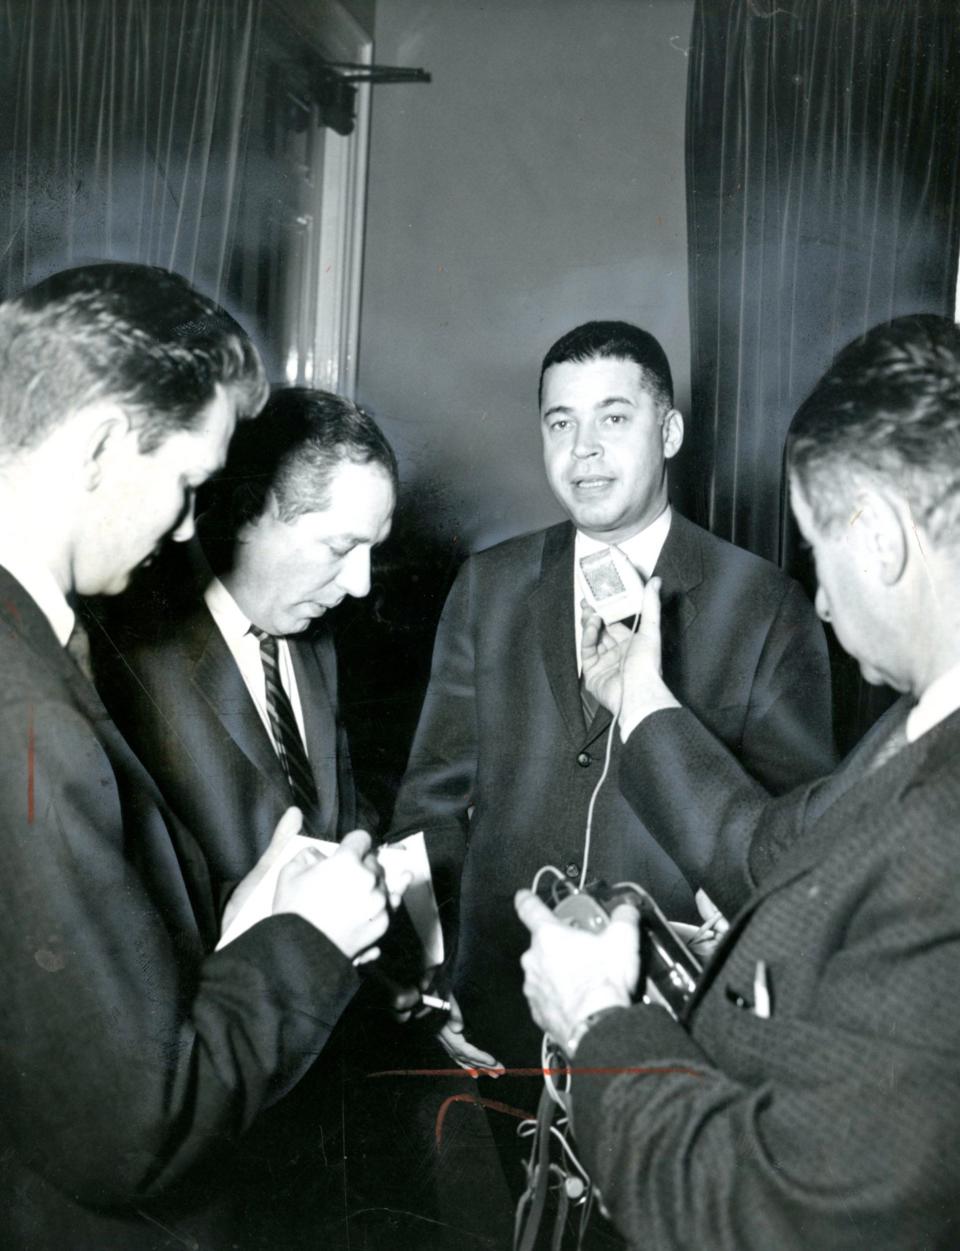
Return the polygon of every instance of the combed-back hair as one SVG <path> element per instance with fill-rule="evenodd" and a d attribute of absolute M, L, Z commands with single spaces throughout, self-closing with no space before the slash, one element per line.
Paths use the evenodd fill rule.
<path fill-rule="evenodd" d="M 543 377 L 550 366 L 567 362 L 581 363 L 596 359 L 621 359 L 635 362 L 642 370 L 645 385 L 662 412 L 673 408 L 673 380 L 668 360 L 660 343 L 653 335 L 629 323 L 621 321 L 592 321 L 581 325 L 563 335 L 548 350 L 541 365 L 538 396 L 538 403 L 542 403 Z"/>
<path fill-rule="evenodd" d="M 0 455 L 14 454 L 34 447 L 72 412 L 100 400 L 114 401 L 130 418 L 143 453 L 152 452 L 173 433 L 194 428 L 220 385 L 232 396 L 239 418 L 255 415 L 266 400 L 268 390 L 260 357 L 246 333 L 224 309 L 195 290 L 183 277 L 160 268 L 128 263 L 98 263 L 58 272 L 0 305 Z"/>
<path fill-rule="evenodd" d="M 258 420 L 240 427 L 234 435 L 224 469 L 204 488 L 205 533 L 218 542 L 233 542 L 244 526 L 262 516 L 267 507 L 268 496 L 274 496 L 281 519 L 288 522 L 305 513 L 324 510 L 329 504 L 331 480 L 338 466 L 345 462 L 377 465 L 398 490 L 398 466 L 393 450 L 374 419 L 355 403 L 338 395 L 303 387 L 287 387 L 274 390 Z"/>
<path fill-rule="evenodd" d="M 908 502 L 914 522 L 923 528 L 932 543 L 960 541 L 960 329 L 950 318 L 925 314 L 902 316 L 874 328 L 839 352 L 830 368 L 795 414 L 788 437 L 788 465 L 820 529 L 828 532 L 848 522 L 856 509 L 856 492 L 864 487 L 891 491 Z"/>

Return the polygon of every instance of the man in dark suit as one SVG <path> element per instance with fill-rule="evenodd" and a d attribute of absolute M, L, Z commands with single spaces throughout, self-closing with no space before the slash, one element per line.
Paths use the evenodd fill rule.
<path fill-rule="evenodd" d="M 264 852 L 280 815 L 293 803 L 304 813 L 304 832 L 332 842 L 359 825 L 374 830 L 377 815 L 356 795 L 347 740 L 338 712 L 337 661 L 327 615 L 346 595 L 361 597 L 369 592 L 371 551 L 389 533 L 398 483 L 394 453 L 373 419 L 347 399 L 310 388 L 275 390 L 257 421 L 237 429 L 223 471 L 206 487 L 196 542 L 168 550 L 167 559 L 150 569 L 93 636 L 96 682 L 108 709 L 178 817 L 195 832 L 211 876 L 221 892 L 250 871 Z M 256 1245 L 282 1245 L 290 1251 L 339 1235 L 356 1195 L 345 1162 L 378 1134 L 376 1089 L 364 1073 L 383 1064 L 384 1011 L 370 994 L 354 1002 L 305 1080 L 260 1119 L 231 1165 L 246 1206 L 245 1235 Z"/>
<path fill-rule="evenodd" d="M 646 578 L 656 571 L 665 583 L 665 668 L 684 698 L 765 787 L 778 792 L 832 767 L 828 662 L 822 629 L 800 587 L 769 564 L 704 532 L 669 507 L 666 466 L 683 441 L 683 419 L 673 404 L 671 372 L 660 343 L 644 331 L 622 322 L 592 322 L 576 329 L 555 343 L 542 362 L 540 407 L 544 460 L 549 484 L 571 521 L 501 544 L 466 561 L 447 600 L 436 642 L 432 676 L 393 821 L 398 831 L 425 827 L 438 898 L 459 900 L 459 922 L 451 974 L 458 1011 L 440 1037 L 461 1065 L 540 1066 L 540 1038 L 523 1001 L 519 961 L 526 934 L 512 910 L 513 893 L 549 863 L 570 879 L 640 880 L 675 919 L 693 920 L 698 886 L 661 848 L 613 785 L 598 791 L 588 851 L 585 835 L 591 798 L 603 768 L 611 714 L 585 707 L 578 676 L 581 582 L 579 559 L 616 544 Z M 497 1084 L 497 1099 L 532 1111 L 537 1093 L 503 1078 Z M 612 739 L 612 768 L 618 768 L 620 748 Z"/>
<path fill-rule="evenodd" d="M 338 718 L 336 656 L 325 614 L 347 595 L 362 597 L 369 591 L 371 550 L 389 533 L 397 489 L 397 464 L 391 448 L 373 420 L 349 400 L 303 387 L 275 391 L 258 421 L 237 430 L 224 471 L 210 486 L 210 506 L 198 522 L 199 540 L 187 553 L 175 552 L 135 593 L 118 602 L 123 621 L 111 621 L 94 648 L 97 682 L 108 708 L 178 816 L 196 832 L 215 880 L 227 883 L 246 875 L 266 848 L 279 816 L 294 802 L 304 811 L 305 831 L 331 841 L 359 825 L 373 829 L 376 815 L 356 798 L 346 734 Z M 280 708 L 271 693 L 274 671 L 280 686 Z"/>
<path fill-rule="evenodd" d="M 626 906 L 601 936 L 564 928 L 530 891 L 518 895 L 518 912 L 533 934 L 524 985 L 535 1017 L 574 1060 L 572 1107 L 578 1147 L 618 1227 L 636 1246 L 742 1248 L 953 1248 L 960 1242 L 954 1149 L 960 1116 L 960 876 L 956 870 L 960 821 L 960 543 L 960 329 L 947 319 L 917 315 L 878 327 L 841 354 L 795 417 L 788 444 L 792 507 L 818 566 L 817 608 L 870 682 L 888 684 L 905 695 L 833 777 L 776 799 L 763 796 L 657 673 L 657 584 L 647 586 L 641 638 L 597 640 L 595 619 L 585 628 L 584 665 L 594 694 L 621 712 L 621 786 L 663 846 L 731 907 L 743 904 L 679 1023 L 659 1007 L 628 1006 L 638 978 L 636 913 Z M 714 810 L 706 832 L 687 823 L 684 804 L 661 787 L 658 762 L 673 788 L 700 792 L 700 811 Z M 668 760 L 650 762 L 662 741 Z"/>
<path fill-rule="evenodd" d="M 93 687 L 66 650 L 75 632 L 72 596 L 117 594 L 168 533 L 182 541 L 193 533 L 193 491 L 222 464 L 237 416 L 256 414 L 266 396 L 262 369 L 254 348 L 230 318 L 175 275 L 137 265 L 102 265 L 66 270 L 0 306 L 0 675 L 0 823 L 3 1037 L 0 1060 L 4 1113 L 0 1130 L 0 1243 L 7 1247 L 138 1251 L 176 1245 L 237 1246 L 228 1195 L 208 1193 L 211 1149 L 222 1158 L 260 1110 L 293 1084 L 319 1051 L 358 984 L 353 962 L 386 928 L 386 902 L 364 834 L 353 835 L 326 862 L 302 852 L 279 876 L 271 915 L 215 954 L 220 920 L 199 849 L 106 713 Z"/>

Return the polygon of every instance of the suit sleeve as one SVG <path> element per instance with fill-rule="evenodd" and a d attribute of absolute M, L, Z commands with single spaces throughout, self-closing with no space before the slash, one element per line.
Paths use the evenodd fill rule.
<path fill-rule="evenodd" d="M 633 1245 L 680 1251 L 697 1245 L 727 1251 L 830 1247 L 832 1251 L 958 1245 L 953 1145 L 960 1111 L 958 983 L 960 936 L 956 875 L 948 870 L 950 839 L 933 837 L 931 849 L 920 837 L 903 843 L 867 884 L 858 876 L 849 909 L 835 918 L 843 942 L 818 971 L 812 1002 L 802 1007 L 776 1000 L 769 1020 L 727 1004 L 728 1023 L 711 1034 L 712 1057 L 661 1009 L 639 1006 L 612 1014 L 588 1032 L 577 1051 L 573 1095 L 574 1124 L 581 1155 L 618 1227 Z M 905 829 L 934 831 L 939 816 L 919 799 L 904 816 Z"/>
<path fill-rule="evenodd" d="M 824 632 L 810 602 L 798 584 L 791 580 L 768 629 L 751 688 L 747 713 L 738 754 L 746 770 L 772 794 L 782 794 L 799 784 L 829 773 L 836 763 L 833 733 L 830 665 Z"/>
<path fill-rule="evenodd" d="M 822 628 L 798 585 L 791 581 L 771 621 L 756 667 L 741 739 L 736 752 L 724 744 L 686 708 L 666 710 L 650 715 L 633 731 L 623 748 L 619 777 L 621 789 L 638 816 L 695 887 L 702 887 L 725 915 L 733 916 L 758 884 L 758 870 L 773 863 L 802 831 L 813 780 L 829 774 L 834 767 L 829 662 Z M 777 830 L 778 845 L 770 846 L 767 830 Z"/>
<path fill-rule="evenodd" d="M 5 1095 L 3 1137 L 24 1160 L 59 1188 L 85 1204 L 104 1207 L 140 1202 L 167 1189 L 208 1152 L 243 1132 L 259 1109 L 287 1089 L 317 1055 L 358 983 L 352 965 L 325 937 L 297 917 L 281 915 L 262 922 L 227 948 L 202 960 L 193 934 L 172 932 L 162 914 L 164 896 L 154 896 L 151 881 L 178 884 L 180 877 L 170 844 L 149 823 L 159 817 L 151 799 L 115 771 L 88 722 L 70 705 L 49 702 L 0 708 L 0 795 L 0 853 L 3 1028 L 0 1077 Z"/>
<path fill-rule="evenodd" d="M 473 561 L 468 560 L 462 567 L 446 601 L 436 636 L 430 680 L 406 771 L 394 810 L 393 833 L 398 837 L 423 828 L 439 901 L 456 891 L 466 849 L 468 813 L 474 799 L 478 766 L 478 722 L 475 673 Z"/>
<path fill-rule="evenodd" d="M 786 796 L 773 798 L 741 765 L 730 750 L 683 707 L 652 713 L 633 731 L 623 748 L 619 774 L 622 793 L 666 852 L 676 862 L 689 882 L 703 888 L 725 916 L 733 917 L 758 884 L 758 861 L 772 864 L 802 832 L 811 787 L 800 787 Z M 777 848 L 769 846 L 775 831 Z"/>

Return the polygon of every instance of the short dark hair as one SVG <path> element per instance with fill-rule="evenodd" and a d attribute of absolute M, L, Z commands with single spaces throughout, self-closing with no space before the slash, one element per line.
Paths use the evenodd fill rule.
<path fill-rule="evenodd" d="M 243 528 L 264 514 L 269 494 L 276 499 L 281 519 L 290 522 L 303 513 L 323 510 L 329 503 L 330 484 L 336 468 L 344 462 L 377 465 L 390 480 L 396 493 L 399 483 L 396 455 L 373 418 L 353 402 L 339 395 L 303 387 L 287 387 L 274 390 L 258 420 L 239 428 L 233 437 L 224 469 L 205 487 L 201 505 L 209 508 L 204 532 L 217 541 L 232 543 Z"/>
<path fill-rule="evenodd" d="M 126 412 L 138 433 L 141 452 L 153 451 L 175 432 L 193 428 L 220 385 L 230 392 L 240 418 L 256 414 L 267 397 L 267 387 L 260 356 L 244 331 L 224 309 L 195 290 L 183 277 L 160 268 L 128 263 L 99 263 L 58 272 L 0 305 L 0 452 L 15 453 L 36 446 L 72 411 L 104 398 L 115 402 Z"/>
<path fill-rule="evenodd" d="M 543 377 L 549 366 L 567 362 L 580 363 L 596 359 L 621 359 L 635 362 L 642 370 L 645 384 L 660 409 L 673 408 L 673 380 L 668 360 L 660 343 L 653 335 L 629 323 L 621 321 L 590 321 L 568 332 L 556 341 L 546 353 L 541 366 L 538 393 L 538 405 L 542 402 Z"/>
<path fill-rule="evenodd" d="M 855 491 L 865 484 L 889 489 L 906 500 L 918 525 L 922 526 L 932 542 L 960 540 L 960 328 L 948 317 L 916 313 L 883 323 L 845 347 L 795 415 L 788 436 L 788 467 L 811 509 L 816 525 L 826 532 L 848 522 L 855 505 Z"/>

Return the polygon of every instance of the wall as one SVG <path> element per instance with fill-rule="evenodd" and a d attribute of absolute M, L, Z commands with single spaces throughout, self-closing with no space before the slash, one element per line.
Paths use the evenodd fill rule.
<path fill-rule="evenodd" d="M 374 592 L 338 610 L 341 691 L 361 787 L 387 813 L 402 771 L 425 687 L 436 622 L 456 566 L 465 553 L 560 518 L 542 471 L 536 399 L 539 361 L 555 337 L 589 317 L 628 318 L 658 334 L 673 361 L 680 406 L 690 397 L 683 145 L 687 59 L 693 0 L 378 0 L 374 52 L 378 63 L 423 67 L 434 76 L 431 85 L 375 86 L 357 397 L 378 415 L 400 454 L 404 491 L 392 538 L 380 554 Z"/>
<path fill-rule="evenodd" d="M 379 63 L 421 66 L 433 75 L 432 85 L 377 86 L 374 93 L 358 398 L 375 410 L 399 449 L 405 483 L 437 542 L 475 548 L 557 519 L 560 515 L 543 481 L 535 403 L 539 360 L 555 336 L 593 316 L 638 321 L 661 338 L 674 366 L 680 405 L 690 396 L 683 144 L 687 58 L 693 0 L 379 0 L 376 13 L 375 54 Z"/>

